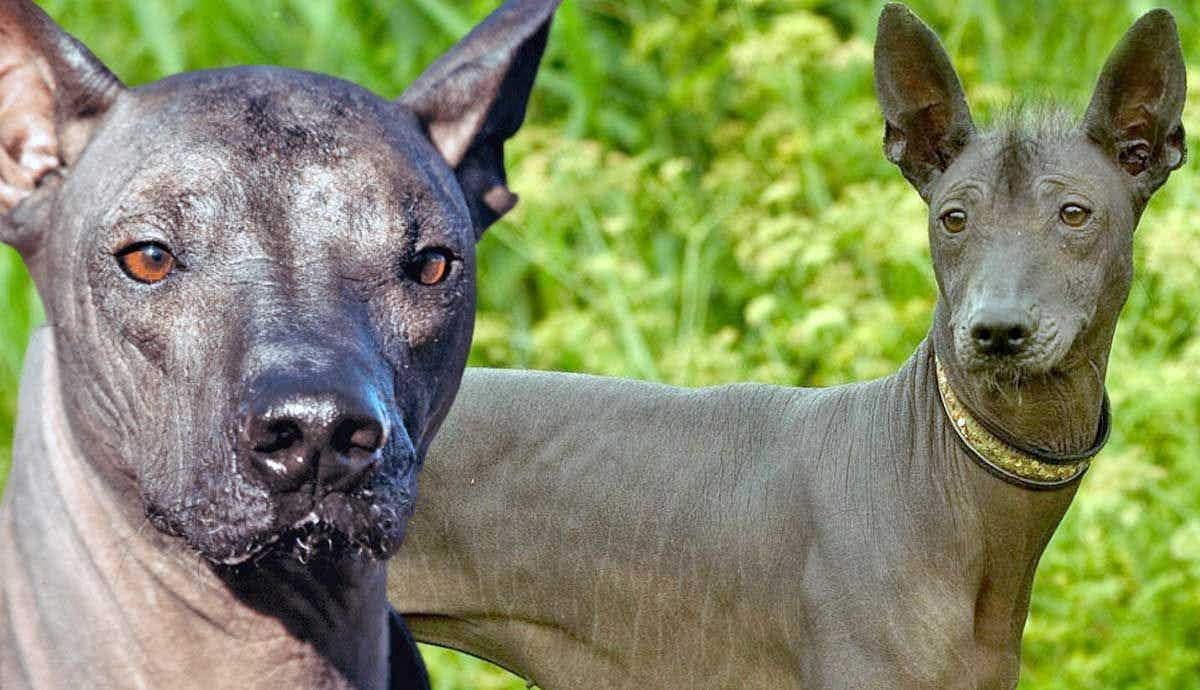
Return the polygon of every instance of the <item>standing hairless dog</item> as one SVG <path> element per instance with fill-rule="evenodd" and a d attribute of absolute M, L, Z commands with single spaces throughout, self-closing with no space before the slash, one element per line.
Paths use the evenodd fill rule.
<path fill-rule="evenodd" d="M 0 239 L 18 248 L 46 305 L 49 325 L 33 338 L 23 378 L 12 475 L 0 508 L 0 688 L 403 688 L 428 686 L 415 646 L 386 601 L 384 559 L 400 545 L 413 506 L 417 471 L 460 383 L 474 320 L 476 239 L 517 201 L 505 184 L 503 145 L 520 127 L 557 0 L 512 0 L 496 11 L 393 102 L 332 77 L 278 68 L 249 67 L 189 73 L 131 90 L 29 0 L 0 0 Z"/>
<path fill-rule="evenodd" d="M 1036 564 L 1109 428 L 1104 379 L 1115 324 L 1131 284 L 1133 231 L 1150 196 L 1185 159 L 1183 131 L 1184 67 L 1174 21 L 1166 11 L 1150 11 L 1128 31 L 1105 66 L 1083 120 L 1012 121 L 990 132 L 975 128 L 958 78 L 934 34 L 902 5 L 889 5 L 881 16 L 875 55 L 876 85 L 886 124 L 884 150 L 929 205 L 928 231 L 939 292 L 931 332 L 897 374 L 880 380 L 820 390 L 744 384 L 697 390 L 579 375 L 472 370 L 433 450 L 409 542 L 394 565 L 388 595 L 419 638 L 492 659 L 550 690 L 609 688 L 1012 688 L 1017 682 L 1021 638 Z"/>

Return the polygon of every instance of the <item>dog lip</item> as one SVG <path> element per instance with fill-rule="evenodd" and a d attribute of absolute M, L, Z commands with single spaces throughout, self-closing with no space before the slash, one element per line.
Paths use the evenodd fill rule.
<path fill-rule="evenodd" d="M 259 554 L 259 553 L 273 542 L 267 542 L 254 548 L 239 556 L 232 556 L 224 558 L 216 559 L 213 562 L 227 566 L 237 566 L 245 563 Z"/>
<path fill-rule="evenodd" d="M 975 371 L 984 370 L 1007 371 L 1042 371 L 1052 368 L 1054 363 L 1047 361 L 1049 358 L 1039 355 L 1029 356 L 1025 354 L 983 354 L 972 351 L 968 356 L 963 358 L 963 362 L 966 368 Z"/>
<path fill-rule="evenodd" d="M 965 357 L 961 358 L 964 369 L 974 374 L 989 374 L 1007 378 L 1014 378 L 1024 376 L 1037 376 L 1050 374 L 1056 371 L 1063 361 L 1064 357 L 1054 357 L 1054 353 L 1044 352 L 1031 355 L 985 355 L 972 351 Z"/>
<path fill-rule="evenodd" d="M 298 529 L 310 524 L 315 524 L 321 522 L 321 518 L 314 509 L 304 517 L 292 524 L 290 529 Z"/>
<path fill-rule="evenodd" d="M 280 540 L 283 536 L 289 532 L 300 529 L 308 525 L 320 523 L 322 520 L 314 509 L 301 519 L 296 521 L 288 528 L 273 531 L 268 537 L 261 541 L 257 541 L 241 554 L 232 553 L 228 556 L 217 558 L 209 558 L 210 561 L 226 566 L 236 566 L 241 565 L 257 557 Z"/>

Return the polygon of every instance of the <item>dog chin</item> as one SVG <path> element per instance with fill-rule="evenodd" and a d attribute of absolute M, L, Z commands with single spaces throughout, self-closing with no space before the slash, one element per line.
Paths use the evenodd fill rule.
<path fill-rule="evenodd" d="M 319 502 L 300 518 L 284 522 L 281 528 L 257 539 L 255 548 L 248 549 L 234 559 L 224 558 L 221 562 L 226 565 L 243 563 L 265 557 L 291 558 L 303 563 L 319 560 L 337 561 L 346 558 L 384 560 L 392 555 L 403 541 L 412 508 L 412 501 L 376 501 L 369 491 L 367 496 L 332 494 Z"/>
<path fill-rule="evenodd" d="M 1001 356 L 982 356 L 972 353 L 959 358 L 964 370 L 972 375 L 983 378 L 994 384 L 1007 384 L 1016 385 L 1026 378 L 1051 374 L 1056 370 L 1058 362 L 1040 358 Z"/>
<path fill-rule="evenodd" d="M 408 521 L 413 511 L 413 503 L 407 495 L 380 496 L 378 491 L 366 490 L 353 495 L 331 494 L 322 500 L 306 514 L 280 531 L 267 547 L 272 554 L 290 557 L 305 563 L 314 559 L 367 558 L 382 560 L 392 555 L 403 541 Z"/>
<path fill-rule="evenodd" d="M 329 522 L 314 513 L 284 532 L 263 551 L 272 556 L 292 559 L 304 563 L 320 560 L 336 561 L 348 558 L 355 559 L 385 560 L 393 554 L 402 542 L 405 535 L 406 521 L 400 522 L 398 527 L 388 528 L 374 528 L 368 531 L 351 532 L 343 527 Z"/>

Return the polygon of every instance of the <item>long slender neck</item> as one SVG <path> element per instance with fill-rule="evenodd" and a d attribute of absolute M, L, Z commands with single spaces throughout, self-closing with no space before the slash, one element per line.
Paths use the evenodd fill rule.
<path fill-rule="evenodd" d="M 949 384 L 975 414 L 1019 443 L 1066 453 L 1084 451 L 1095 442 L 1103 396 L 1103 378 L 1108 352 L 1088 355 L 1089 368 L 1066 370 L 1062 375 L 1022 381 L 1019 389 L 999 394 L 957 366 L 943 308 L 939 304 L 931 334 L 899 375 L 901 389 L 911 387 L 910 402 L 933 421 L 928 444 L 932 471 L 955 506 L 953 511 L 968 524 L 981 549 L 979 592 L 976 605 L 976 641 L 995 652 L 976 661 L 997 678 L 1014 678 L 1019 664 L 1019 645 L 1028 611 L 1034 575 L 1041 556 L 1078 490 L 1078 481 L 1058 489 L 1042 491 L 1011 485 L 981 468 L 959 438 L 944 410 L 938 388 L 934 352 L 948 371 Z"/>
<path fill-rule="evenodd" d="M 140 517 L 140 502 L 132 486 L 123 486 L 118 475 L 102 472 L 74 444 L 59 403 L 51 338 L 42 335 L 31 347 L 23 381 L 13 471 L 0 511 L 0 687 L 259 687 L 382 688 L 387 682 L 388 638 L 384 567 L 379 563 L 350 561 L 312 566 L 270 560 L 240 572 L 217 573 L 178 540 L 158 533 Z"/>

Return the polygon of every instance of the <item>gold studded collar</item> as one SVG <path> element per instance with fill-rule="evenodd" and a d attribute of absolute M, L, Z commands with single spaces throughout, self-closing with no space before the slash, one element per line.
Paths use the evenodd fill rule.
<path fill-rule="evenodd" d="M 1106 444 L 1110 423 L 1110 409 L 1106 393 L 1103 401 L 1100 426 L 1095 444 L 1082 454 L 1068 456 L 1021 448 L 1002 439 L 976 419 L 953 391 L 939 359 L 935 355 L 934 360 L 938 387 L 943 406 L 953 428 L 972 456 L 986 469 L 997 477 L 1021 487 L 1040 490 L 1056 489 L 1073 483 L 1087 471 L 1091 461 Z"/>

